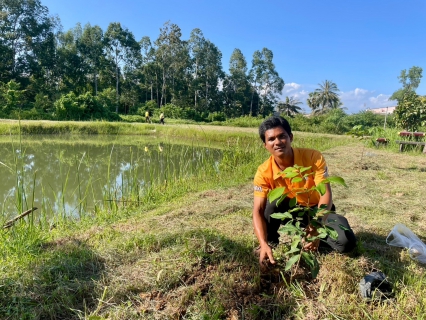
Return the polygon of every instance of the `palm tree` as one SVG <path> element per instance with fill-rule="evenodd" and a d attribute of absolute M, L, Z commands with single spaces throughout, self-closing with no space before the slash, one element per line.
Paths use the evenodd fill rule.
<path fill-rule="evenodd" d="M 312 112 L 313 114 L 317 114 L 321 112 L 320 105 L 319 96 L 318 92 L 311 92 L 310 94 L 309 92 L 309 97 L 307 100 L 307 104 L 312 110 Z"/>
<path fill-rule="evenodd" d="M 277 108 L 280 113 L 286 113 L 284 114 L 292 118 L 295 114 L 299 114 L 302 109 L 298 105 L 302 103 L 296 99 L 296 98 L 287 96 L 285 100 L 286 101 L 281 101 L 277 103 Z"/>
<path fill-rule="evenodd" d="M 326 80 L 321 84 L 319 84 L 320 88 L 316 89 L 315 92 L 318 96 L 317 97 L 319 104 L 321 108 L 320 113 L 323 113 L 331 109 L 339 108 L 342 104 L 338 95 L 337 91 L 339 91 L 338 87 L 333 81 Z"/>

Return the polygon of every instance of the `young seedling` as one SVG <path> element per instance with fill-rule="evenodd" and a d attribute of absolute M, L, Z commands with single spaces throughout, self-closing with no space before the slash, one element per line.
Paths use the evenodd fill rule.
<path fill-rule="evenodd" d="M 338 236 L 337 231 L 327 224 L 335 222 L 335 220 L 326 217 L 330 212 L 324 204 L 320 207 L 314 206 L 309 206 L 309 200 L 312 194 L 316 192 L 323 196 L 326 192 L 326 184 L 331 183 L 335 183 L 346 186 L 344 179 L 340 177 L 335 176 L 327 178 L 317 185 L 310 188 L 305 187 L 294 189 L 285 194 L 286 187 L 282 187 L 272 190 L 268 195 L 269 202 L 277 201 L 277 206 L 287 197 L 289 197 L 289 211 L 282 213 L 275 213 L 270 216 L 274 218 L 289 221 L 278 230 L 282 233 L 291 236 L 292 240 L 290 250 L 284 254 L 289 257 L 285 267 L 285 271 L 290 271 L 294 265 L 296 272 L 299 267 L 300 261 L 303 259 L 309 267 L 313 278 L 316 277 L 319 271 L 319 264 L 315 254 L 307 249 L 307 244 L 325 239 L 328 236 L 336 240 Z M 290 179 L 291 183 L 296 183 L 304 181 L 315 172 L 308 172 L 312 168 L 295 165 L 293 167 L 289 167 L 280 173 L 285 178 Z M 296 197 L 300 194 L 308 194 L 308 206 L 302 206 L 298 204 Z M 308 216 L 308 227 L 300 226 L 304 216 Z M 339 225 L 342 230 L 348 230 L 346 227 Z M 312 229 L 316 230 L 315 235 L 313 235 Z M 294 274 L 291 273 L 290 281 Z"/>

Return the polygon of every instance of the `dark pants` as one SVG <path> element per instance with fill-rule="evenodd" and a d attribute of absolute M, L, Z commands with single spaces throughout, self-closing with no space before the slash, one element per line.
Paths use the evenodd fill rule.
<path fill-rule="evenodd" d="M 331 212 L 327 217 L 327 219 L 332 221 L 325 224 L 334 229 L 338 234 L 338 238 L 335 240 L 329 236 L 322 240 L 319 247 L 329 247 L 341 253 L 349 252 L 355 248 L 357 240 L 346 218 L 340 215 Z M 277 213 L 283 213 L 289 211 L 289 198 L 285 198 L 277 208 L 276 201 L 271 203 L 268 201 L 264 212 L 264 216 L 266 221 L 267 227 L 268 242 L 277 243 L 279 242 L 279 235 L 278 230 L 281 224 L 286 224 L 290 219 L 281 220 L 272 218 L 270 214 Z M 306 214 L 301 222 L 301 227 L 306 227 L 308 224 L 308 217 Z M 344 230 L 339 227 L 341 225 L 350 230 Z M 331 211 L 335 212 L 335 207 L 333 203 Z M 292 215 L 297 218 L 297 212 Z"/>

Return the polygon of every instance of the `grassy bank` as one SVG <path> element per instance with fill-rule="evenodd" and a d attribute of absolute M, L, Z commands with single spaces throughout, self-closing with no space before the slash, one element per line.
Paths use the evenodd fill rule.
<path fill-rule="evenodd" d="M 385 237 L 397 222 L 402 222 L 419 235 L 425 234 L 424 206 L 418 194 L 425 189 L 426 163 L 422 155 L 393 153 L 387 150 L 368 149 L 352 138 L 310 134 L 295 136 L 295 145 L 318 148 L 324 152 L 332 174 L 344 177 L 350 188 L 334 188 L 334 199 L 339 212 L 346 215 L 360 241 L 358 250 L 350 255 L 320 254 L 321 270 L 317 280 L 311 280 L 306 270 L 294 283 L 283 282 L 278 269 L 261 274 L 257 262 L 250 252 L 257 244 L 251 227 L 252 179 L 257 165 L 267 157 L 255 133 L 199 128 L 166 126 L 150 133 L 173 139 L 205 139 L 221 145 L 225 153 L 220 173 L 200 172 L 198 176 L 169 182 L 155 187 L 137 203 L 130 202 L 109 207 L 79 221 L 59 219 L 53 224 L 22 222 L 1 234 L 0 318 L 13 319 L 295 319 L 421 319 L 426 310 L 426 280 L 423 266 L 411 260 L 403 249 L 389 247 L 385 242 Z M 393 283 L 395 298 L 384 304 L 364 302 L 358 293 L 358 284 L 362 277 L 373 270 L 383 271 Z"/>

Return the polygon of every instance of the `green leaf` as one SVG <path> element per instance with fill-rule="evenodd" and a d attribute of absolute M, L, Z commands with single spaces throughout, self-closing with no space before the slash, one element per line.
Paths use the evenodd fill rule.
<path fill-rule="evenodd" d="M 292 223 L 292 221 L 288 221 L 290 222 L 280 228 L 279 231 L 286 234 L 297 234 L 299 235 L 303 233 L 303 231 L 295 227 Z"/>
<path fill-rule="evenodd" d="M 289 202 L 289 207 L 291 208 L 295 207 L 295 206 L 297 202 L 297 198 L 295 197 L 293 198 L 291 198 Z"/>
<path fill-rule="evenodd" d="M 325 181 L 321 181 L 316 187 L 315 189 L 322 195 L 324 195 L 326 192 L 326 186 L 324 182 Z"/>
<path fill-rule="evenodd" d="M 294 239 L 291 245 L 292 250 L 293 248 L 297 248 L 297 247 L 299 244 L 301 240 L 299 239 L 301 238 L 298 238 Z"/>
<path fill-rule="evenodd" d="M 268 199 L 270 203 L 274 201 L 284 194 L 285 188 L 286 187 L 279 187 L 281 188 L 277 188 L 270 191 L 268 195 Z"/>
<path fill-rule="evenodd" d="M 284 173 L 297 172 L 296 165 L 293 167 L 288 167 L 283 171 Z"/>
<path fill-rule="evenodd" d="M 306 263 L 307 263 L 311 270 L 312 277 L 315 278 L 316 278 L 319 272 L 319 265 L 317 260 L 313 253 L 303 252 L 302 253 L 302 257 Z"/>
<path fill-rule="evenodd" d="M 295 172 L 287 172 L 289 173 L 285 173 L 284 177 L 287 178 L 291 178 L 295 177 L 299 175 L 299 173 Z"/>
<path fill-rule="evenodd" d="M 316 220 L 311 220 L 311 222 L 309 222 L 313 225 L 312 226 L 318 229 L 319 228 L 323 225 Z"/>
<path fill-rule="evenodd" d="M 344 230 L 345 231 L 349 231 L 352 230 L 346 227 L 341 224 L 339 224 L 340 229 Z"/>
<path fill-rule="evenodd" d="M 328 237 L 328 234 L 325 232 L 321 232 L 323 233 L 320 233 L 316 236 L 319 238 L 324 239 Z"/>
<path fill-rule="evenodd" d="M 303 260 L 307 263 L 309 267 L 313 267 L 314 265 L 314 257 L 310 254 L 307 252 L 302 252 L 302 256 Z"/>
<path fill-rule="evenodd" d="M 291 182 L 294 183 L 298 183 L 303 181 L 303 178 L 299 177 L 296 177 L 292 179 Z"/>
<path fill-rule="evenodd" d="M 286 198 L 287 194 L 284 194 L 280 196 L 276 202 L 276 206 L 278 207 L 285 198 Z"/>
<path fill-rule="evenodd" d="M 332 183 L 336 183 L 344 186 L 347 187 L 347 186 L 343 178 L 336 176 L 331 176 L 333 177 L 329 177 L 325 180 L 327 180 Z"/>
<path fill-rule="evenodd" d="M 328 226 L 325 226 L 326 231 L 327 233 L 332 239 L 337 240 L 338 236 L 337 230 L 336 232 L 332 227 Z"/>
<path fill-rule="evenodd" d="M 288 255 L 298 252 L 300 252 L 301 249 L 299 248 L 290 248 L 292 249 L 284 254 L 284 255 Z"/>
<path fill-rule="evenodd" d="M 277 213 L 271 214 L 271 217 L 275 219 L 279 219 L 283 220 L 287 218 L 288 218 L 292 219 L 293 217 L 290 213 L 286 212 L 284 213 Z"/>
<path fill-rule="evenodd" d="M 300 259 L 300 254 L 296 255 L 295 255 L 290 258 L 287 262 L 285 267 L 285 271 L 286 271 L 290 270 L 293 265 Z"/>
<path fill-rule="evenodd" d="M 311 167 L 311 166 L 307 167 L 303 167 L 299 169 L 300 173 L 302 173 L 312 168 Z"/>

